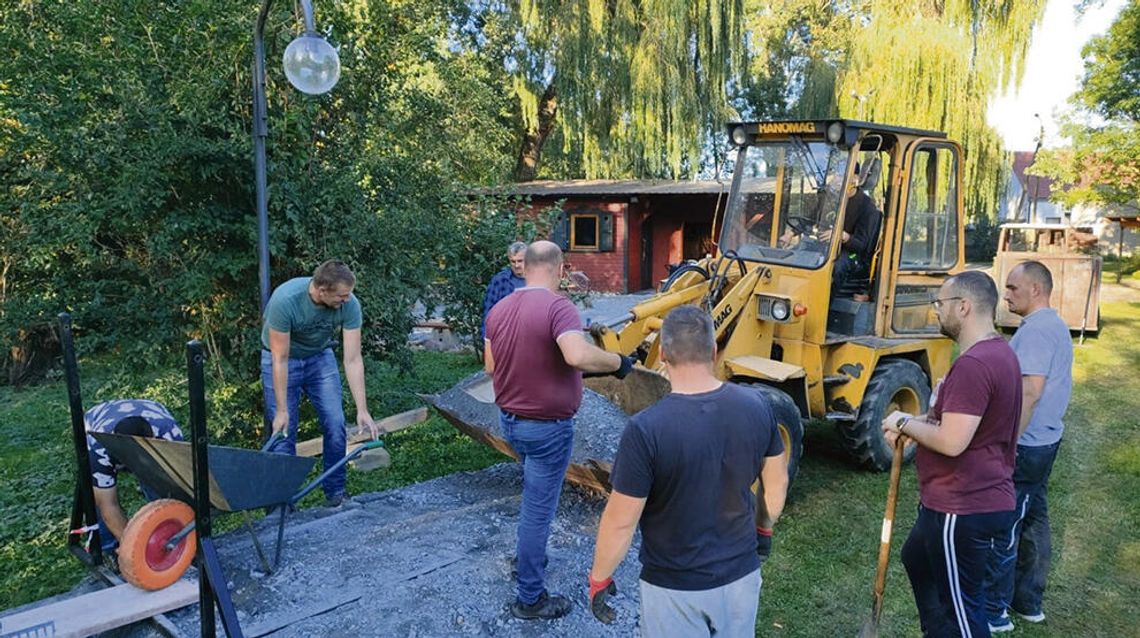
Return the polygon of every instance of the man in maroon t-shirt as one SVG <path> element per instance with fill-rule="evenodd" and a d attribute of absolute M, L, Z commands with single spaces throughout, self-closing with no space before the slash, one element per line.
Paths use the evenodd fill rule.
<path fill-rule="evenodd" d="M 896 411 L 885 418 L 881 428 L 892 445 L 900 436 L 914 440 L 919 446 L 916 457 L 920 496 L 919 515 L 902 549 L 902 559 L 912 585 L 924 636 L 990 636 L 985 611 L 985 577 L 990 545 L 1008 531 L 1014 515 L 1014 491 L 1012 478 L 1021 405 L 1021 372 L 1015 353 L 993 327 L 998 291 L 991 278 L 981 271 L 966 271 L 946 280 L 933 303 L 943 334 L 956 340 L 961 353 L 937 389 L 926 416 L 914 416 Z"/>
<path fill-rule="evenodd" d="M 503 433 L 523 464 L 523 491 L 517 540 L 517 600 L 510 606 L 513 616 L 524 619 L 550 619 L 564 616 L 572 609 L 569 598 L 546 592 L 544 585 L 546 545 L 572 450 L 574 417 L 582 398 L 582 372 L 611 373 L 622 379 L 632 369 L 633 359 L 598 348 L 586 338 L 576 306 L 558 293 L 563 254 L 557 244 L 540 240 L 528 246 L 524 259 L 525 285 L 495 304 L 486 320 L 485 368 L 492 377 Z"/>

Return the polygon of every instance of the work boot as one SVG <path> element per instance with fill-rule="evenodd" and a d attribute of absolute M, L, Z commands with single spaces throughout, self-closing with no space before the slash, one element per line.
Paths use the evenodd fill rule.
<path fill-rule="evenodd" d="M 347 499 L 346 493 L 342 492 L 334 495 L 326 496 L 324 503 L 324 507 L 329 508 L 337 508 L 344 504 Z"/>
<path fill-rule="evenodd" d="M 550 596 L 545 590 L 534 604 L 524 604 L 516 600 L 510 606 L 511 613 L 515 618 L 527 620 L 542 619 L 556 619 L 567 615 L 572 609 L 572 602 L 564 596 L 556 594 Z"/>

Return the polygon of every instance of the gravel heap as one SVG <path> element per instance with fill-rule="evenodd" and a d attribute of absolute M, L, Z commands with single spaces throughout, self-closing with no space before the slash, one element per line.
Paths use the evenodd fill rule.
<path fill-rule="evenodd" d="M 582 402 L 576 417 L 574 443 L 571 459 L 572 464 L 586 466 L 594 462 L 609 467 L 615 456 L 620 439 L 628 420 L 628 415 L 601 395 L 587 388 L 584 392 Z M 495 404 L 480 401 L 468 393 L 468 389 L 485 381 L 487 376 L 481 372 L 468 377 L 444 393 L 424 398 L 448 417 L 451 422 L 464 432 L 478 439 L 488 435 L 501 440 L 505 439 L 499 423 L 499 410 Z M 457 420 L 470 428 L 463 427 Z"/>

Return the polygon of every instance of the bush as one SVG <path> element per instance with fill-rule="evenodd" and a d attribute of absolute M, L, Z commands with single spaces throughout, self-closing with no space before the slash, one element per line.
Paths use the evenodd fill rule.
<path fill-rule="evenodd" d="M 966 227 L 965 239 L 965 259 L 969 262 L 992 262 L 997 251 L 998 238 L 1000 227 L 986 216 L 980 216 L 976 219 L 968 223 Z"/>

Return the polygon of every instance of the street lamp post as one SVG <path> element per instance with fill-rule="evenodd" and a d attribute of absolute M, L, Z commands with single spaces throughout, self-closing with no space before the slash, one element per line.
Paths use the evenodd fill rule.
<path fill-rule="evenodd" d="M 253 92 L 253 116 L 252 135 L 254 155 L 256 202 L 258 221 L 258 251 L 260 298 L 260 308 L 263 313 L 270 295 L 267 202 L 267 176 L 265 147 L 268 129 L 267 122 L 266 76 L 264 54 L 264 26 L 273 0 L 263 0 L 256 23 L 254 35 Z M 325 94 L 336 84 L 340 73 L 340 62 L 336 51 L 316 29 L 311 0 L 301 0 L 305 31 L 286 47 L 283 62 L 285 73 L 290 83 L 300 91 L 313 95 Z"/>

